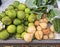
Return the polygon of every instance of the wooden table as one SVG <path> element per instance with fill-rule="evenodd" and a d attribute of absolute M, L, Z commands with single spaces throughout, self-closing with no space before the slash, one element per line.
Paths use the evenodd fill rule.
<path fill-rule="evenodd" d="M 36 40 L 31 41 L 33 42 L 27 43 L 23 40 L 4 40 L 6 41 L 0 40 L 0 47 L 60 47 L 60 40 L 42 40 L 40 41 Z"/>

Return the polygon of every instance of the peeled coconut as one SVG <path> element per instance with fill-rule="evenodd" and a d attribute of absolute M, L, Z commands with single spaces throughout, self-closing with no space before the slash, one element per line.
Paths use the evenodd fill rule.
<path fill-rule="evenodd" d="M 40 25 L 43 29 L 47 28 L 47 23 L 40 23 Z"/>
<path fill-rule="evenodd" d="M 44 35 L 43 38 L 44 39 L 48 39 L 48 35 Z"/>
<path fill-rule="evenodd" d="M 43 32 L 41 31 L 36 31 L 35 34 L 36 39 L 38 40 L 42 40 L 43 36 Z"/>
<path fill-rule="evenodd" d="M 54 33 L 50 33 L 49 35 L 49 39 L 54 39 Z"/>
<path fill-rule="evenodd" d="M 37 20 L 36 22 L 35 20 L 35 24 L 34 22 L 35 26 L 39 26 L 40 22 Z"/>
<path fill-rule="evenodd" d="M 31 42 L 33 38 L 33 34 L 27 33 L 24 35 L 24 40 L 29 43 L 30 42 Z"/>
<path fill-rule="evenodd" d="M 27 28 L 27 32 L 30 33 L 35 33 L 36 29 L 35 26 L 30 26 Z"/>
<path fill-rule="evenodd" d="M 50 29 L 53 33 L 54 31 L 54 26 L 52 25 L 51 24 Z"/>
<path fill-rule="evenodd" d="M 43 29 L 42 31 L 44 35 L 45 35 L 49 34 L 50 30 L 48 29 Z"/>
<path fill-rule="evenodd" d="M 37 30 L 40 31 L 43 29 L 39 26 L 37 26 Z"/>

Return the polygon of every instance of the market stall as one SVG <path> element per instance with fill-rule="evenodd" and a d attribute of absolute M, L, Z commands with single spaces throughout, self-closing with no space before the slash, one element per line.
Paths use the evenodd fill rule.
<path fill-rule="evenodd" d="M 13 0 L 9 0 L 7 1 L 0 6 L 0 41 L 1 47 L 5 47 L 4 46 L 7 45 L 6 47 L 10 47 L 8 46 L 13 47 L 36 47 L 34 46 L 39 47 L 59 47 L 60 41 L 60 33 L 59 35 L 60 31 L 60 9 L 58 9 L 58 5 L 56 4 L 58 4 L 56 0 L 16 0 L 18 1 Z"/>

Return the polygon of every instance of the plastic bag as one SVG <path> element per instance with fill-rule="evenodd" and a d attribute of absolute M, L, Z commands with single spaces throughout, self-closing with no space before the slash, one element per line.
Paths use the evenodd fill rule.
<path fill-rule="evenodd" d="M 4 12 L 6 8 L 16 0 L 14 0 L 8 0 L 3 4 L 2 5 L 0 8 L 0 12 L 1 14 L 3 10 Z M 22 3 L 25 3 L 26 0 L 17 0 L 18 1 Z"/>

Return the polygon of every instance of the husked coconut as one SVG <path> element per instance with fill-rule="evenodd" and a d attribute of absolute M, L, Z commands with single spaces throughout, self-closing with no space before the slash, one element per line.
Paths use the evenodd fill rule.
<path fill-rule="evenodd" d="M 37 20 L 36 22 L 35 20 L 35 24 L 34 22 L 35 26 L 39 26 L 40 22 Z"/>
<path fill-rule="evenodd" d="M 54 39 L 54 33 L 50 33 L 49 35 L 49 39 Z"/>
<path fill-rule="evenodd" d="M 48 39 L 48 35 L 44 35 L 43 38 L 44 39 Z"/>
<path fill-rule="evenodd" d="M 38 40 L 42 40 L 43 36 L 43 32 L 41 31 L 36 31 L 35 34 L 36 39 Z"/>
<path fill-rule="evenodd" d="M 42 19 L 40 19 L 39 22 L 42 23 L 45 21 Z"/>
<path fill-rule="evenodd" d="M 47 23 L 40 23 L 40 25 L 43 29 L 47 28 Z"/>
<path fill-rule="evenodd" d="M 37 30 L 40 31 L 43 29 L 39 26 L 37 26 Z"/>
<path fill-rule="evenodd" d="M 44 29 L 42 30 L 43 34 L 47 35 L 48 33 L 49 35 L 50 30 L 48 29 Z"/>
<path fill-rule="evenodd" d="M 50 29 L 53 33 L 54 31 L 54 26 L 52 25 L 51 24 Z"/>
<path fill-rule="evenodd" d="M 44 20 L 44 22 L 48 23 L 48 19 L 46 18 L 42 19 Z"/>
<path fill-rule="evenodd" d="M 33 34 L 27 33 L 24 35 L 24 40 L 29 43 L 30 42 L 31 42 L 33 38 Z"/>
<path fill-rule="evenodd" d="M 35 33 L 36 29 L 35 26 L 30 26 L 27 28 L 27 32 L 30 33 Z"/>

